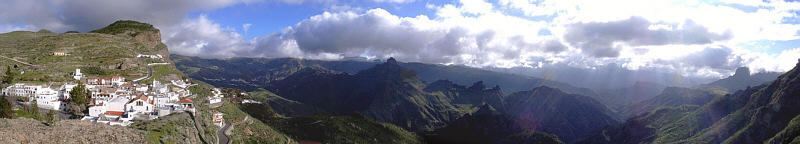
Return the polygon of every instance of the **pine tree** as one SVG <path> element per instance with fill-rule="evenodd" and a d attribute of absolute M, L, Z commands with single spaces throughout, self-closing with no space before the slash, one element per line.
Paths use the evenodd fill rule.
<path fill-rule="evenodd" d="M 13 118 L 13 112 L 12 110 L 13 106 L 9 101 L 6 96 L 6 95 L 2 94 L 4 95 L 0 96 L 0 118 Z"/>
<path fill-rule="evenodd" d="M 73 87 L 72 91 L 70 93 L 70 99 L 69 97 L 68 102 L 69 104 L 78 105 L 84 105 L 88 104 L 88 95 L 90 95 L 90 91 L 87 90 L 89 89 L 86 89 L 84 84 L 80 83 L 77 86 Z"/>
<path fill-rule="evenodd" d="M 54 112 L 53 110 L 49 110 L 47 114 L 46 115 L 45 119 L 47 123 L 52 124 L 54 124 L 54 119 L 55 117 Z"/>
<path fill-rule="evenodd" d="M 33 116 L 33 119 L 41 120 L 41 116 L 40 116 L 38 104 L 36 99 L 34 98 L 31 103 L 31 108 L 30 112 Z"/>
<path fill-rule="evenodd" d="M 11 84 L 13 82 L 14 78 L 14 73 L 11 71 L 11 67 L 9 66 L 7 66 L 5 74 L 3 77 L 2 83 L 5 84 Z"/>

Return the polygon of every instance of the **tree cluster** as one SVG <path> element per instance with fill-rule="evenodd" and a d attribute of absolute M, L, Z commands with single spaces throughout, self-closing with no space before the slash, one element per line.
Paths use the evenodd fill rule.
<path fill-rule="evenodd" d="M 87 105 L 89 104 L 91 93 L 86 87 L 83 83 L 79 83 L 77 86 L 73 87 L 73 89 L 69 92 L 70 96 L 70 97 L 67 101 L 69 108 L 70 112 L 71 112 L 76 115 L 82 115 L 84 110 L 85 110 Z"/>

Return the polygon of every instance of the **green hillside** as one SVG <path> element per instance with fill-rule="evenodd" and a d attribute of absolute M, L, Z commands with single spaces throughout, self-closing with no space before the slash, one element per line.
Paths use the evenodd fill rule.
<path fill-rule="evenodd" d="M 98 33 L 56 33 L 16 31 L 14 32 L 0 34 L 0 51 L 4 51 L 0 56 L 0 65 L 13 67 L 16 72 L 25 72 L 17 76 L 17 81 L 59 82 L 72 81 L 71 73 L 75 72 L 75 68 L 94 69 L 90 71 L 84 71 L 83 73 L 90 76 L 103 76 L 120 75 L 132 78 L 143 77 L 147 75 L 147 63 L 172 63 L 167 57 L 161 59 L 135 58 L 139 54 L 146 54 L 150 55 L 159 54 L 168 56 L 168 50 L 165 44 L 158 44 L 154 47 L 148 47 L 143 43 L 152 43 L 151 41 L 139 40 L 133 37 L 122 35 L 110 35 Z M 53 52 L 65 52 L 66 56 L 56 56 Z M 174 68 L 169 74 L 182 74 Z"/>
<path fill-rule="evenodd" d="M 678 87 L 669 87 L 663 90 L 661 94 L 658 95 L 651 99 L 645 100 L 634 104 L 630 106 L 625 110 L 621 111 L 621 115 L 628 117 L 632 117 L 639 114 L 653 110 L 660 107 L 678 107 L 682 105 L 698 105 L 702 106 L 711 101 L 716 97 L 725 95 L 727 93 L 726 89 L 718 87 L 712 86 L 699 86 L 695 87 L 688 88 Z"/>

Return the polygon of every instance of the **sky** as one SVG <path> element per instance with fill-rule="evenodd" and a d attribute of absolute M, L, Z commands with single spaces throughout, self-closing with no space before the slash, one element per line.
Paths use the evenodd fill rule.
<path fill-rule="evenodd" d="M 793 68 L 800 57 L 800 2 L 759 0 L 647 0 L 436 0 L 174 0 L 170 1 L 150 0 L 137 1 L 95 0 L 68 1 L 60 0 L 0 0 L 0 32 L 50 30 L 56 32 L 76 31 L 85 32 L 101 28 L 118 20 L 134 20 L 152 24 L 162 32 L 162 40 L 174 54 L 221 59 L 235 57 L 266 57 L 271 58 L 288 57 L 329 60 L 337 60 L 347 57 L 364 57 L 375 59 L 394 57 L 400 61 L 502 68 L 519 67 L 537 68 L 549 65 L 564 65 L 590 69 L 612 64 L 633 70 L 655 70 L 672 72 L 688 76 L 723 78 L 731 75 L 737 67 L 749 67 L 754 71 L 787 71 Z"/>

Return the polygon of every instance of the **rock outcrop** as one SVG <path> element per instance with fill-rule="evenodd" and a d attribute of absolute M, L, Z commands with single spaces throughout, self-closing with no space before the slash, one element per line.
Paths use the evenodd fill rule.
<path fill-rule="evenodd" d="M 73 120 L 67 120 L 58 122 L 52 126 L 48 126 L 39 121 L 27 118 L 19 118 L 15 119 L 0 119 L 0 143 L 4 143 L 8 144 L 15 143 L 146 143 L 141 131 L 119 126 L 113 126 L 102 124 L 95 124 L 90 122 Z"/>
<path fill-rule="evenodd" d="M 160 30 L 158 29 L 153 29 L 153 30 L 142 32 L 138 32 L 140 33 L 133 38 L 145 45 L 146 48 L 153 48 L 159 44 L 161 43 L 161 37 Z M 164 55 L 167 56 L 169 55 Z"/>

